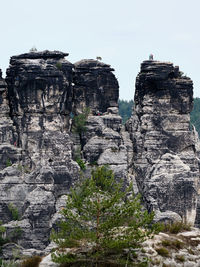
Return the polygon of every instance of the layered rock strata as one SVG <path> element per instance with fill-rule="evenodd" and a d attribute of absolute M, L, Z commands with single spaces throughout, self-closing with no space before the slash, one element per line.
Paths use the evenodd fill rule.
<path fill-rule="evenodd" d="M 189 114 L 192 108 L 192 81 L 188 78 L 182 76 L 178 68 L 169 63 L 150 61 L 143 62 L 136 83 L 135 108 L 132 116 L 126 126 L 129 131 L 125 131 L 118 113 L 118 102 L 119 86 L 110 66 L 96 60 L 81 60 L 73 65 L 65 59 L 68 54 L 57 51 L 45 51 L 41 52 L 33 52 L 12 57 L 5 82 L 0 73 L 0 211 L 0 218 L 6 227 L 8 236 L 14 233 L 17 226 L 22 232 L 17 242 L 24 254 L 43 254 L 51 249 L 49 236 L 51 229 L 55 227 L 61 216 L 59 212 L 65 204 L 66 196 L 70 187 L 80 180 L 80 168 L 76 162 L 75 155 L 77 151 L 88 168 L 83 175 L 88 176 L 94 165 L 100 165 L 108 164 L 114 172 L 117 179 L 123 179 L 125 185 L 130 181 L 136 182 L 134 188 L 142 193 L 144 201 L 150 210 L 155 210 L 158 219 L 178 219 L 183 218 L 198 223 L 200 215 L 195 213 L 200 206 L 197 202 L 199 183 L 199 165 L 200 146 L 195 130 L 190 131 Z M 87 131 L 79 135 L 73 131 L 72 117 L 82 112 L 87 106 L 91 110 L 86 123 Z M 12 210 L 15 206 L 18 210 L 18 221 L 14 221 Z M 12 244 L 3 247 L 4 255 L 9 255 Z"/>
<path fill-rule="evenodd" d="M 91 60 L 82 60 L 74 64 L 74 79 L 73 77 L 74 84 L 74 108 L 75 112 L 81 112 L 86 107 L 90 107 L 91 113 L 95 114 L 102 113 L 106 112 L 108 107 L 118 107 L 119 88 L 117 80 L 112 72 L 114 69 L 110 67 L 110 65 L 101 62 L 97 60 Z"/>
<path fill-rule="evenodd" d="M 17 143 L 25 151 L 32 161 L 36 161 L 44 155 L 41 155 L 43 143 L 43 137 L 44 133 L 49 132 L 62 131 L 68 127 L 69 121 L 69 115 L 72 109 L 72 64 L 63 58 L 69 54 L 56 51 L 52 52 L 48 51 L 42 52 L 33 52 L 11 57 L 9 69 L 7 71 L 7 76 L 6 81 L 8 85 L 8 95 L 10 103 L 11 112 L 11 116 L 17 129 L 18 136 Z"/>
<path fill-rule="evenodd" d="M 182 75 L 178 67 L 174 67 L 172 63 L 152 61 L 144 61 L 141 65 L 141 70 L 136 79 L 135 104 L 132 117 L 127 124 L 133 144 L 134 157 L 133 160 L 133 169 L 139 189 L 148 208 L 157 212 L 158 218 L 169 218 L 173 219 L 179 216 L 193 224 L 195 222 L 199 181 L 199 160 L 198 156 L 199 144 L 194 132 L 190 130 L 190 115 L 193 105 L 193 85 L 191 79 Z"/>
<path fill-rule="evenodd" d="M 60 210 L 65 204 L 64 194 L 68 193 L 70 187 L 78 181 L 80 174 L 80 168 L 73 158 L 77 146 L 81 141 L 77 135 L 71 131 L 72 116 L 79 113 L 86 107 L 90 107 L 91 110 L 87 126 L 89 130 L 84 136 L 83 150 L 80 154 L 90 170 L 92 165 L 93 157 L 98 161 L 101 155 L 110 148 L 114 148 L 112 162 L 117 154 L 121 155 L 121 166 L 117 171 L 119 176 L 121 172 L 125 178 L 127 171 L 126 160 L 122 159 L 122 155 L 126 155 L 125 148 L 121 148 L 123 141 L 120 133 L 121 127 L 121 117 L 117 114 L 118 88 L 118 83 L 109 65 L 90 60 L 85 60 L 73 65 L 65 59 L 68 54 L 57 51 L 44 51 L 42 52 L 32 52 L 12 57 L 7 72 L 6 83 L 0 76 L 0 156 L 1 160 L 0 165 L 0 217 L 6 228 L 6 235 L 11 237 L 15 229 L 20 226 L 21 236 L 17 238 L 23 252 L 31 254 L 32 249 L 43 251 L 50 241 L 50 232 L 60 218 Z M 94 156 L 88 152 L 92 138 L 99 138 L 99 144 Z M 12 207 L 18 210 L 18 222 L 13 221 Z M 5 255 L 9 255 L 10 246 L 4 246 Z M 97 134 L 96 128 L 97 123 L 101 129 Z M 114 169 L 118 166 L 113 162 Z M 104 164 L 104 160 L 98 164 Z"/>
<path fill-rule="evenodd" d="M 3 96 L 4 101 L 1 106 L 7 108 L 6 119 L 6 123 L 10 122 L 14 130 L 14 136 L 11 140 L 9 145 L 20 151 L 21 158 L 13 161 L 11 152 L 9 152 L 9 162 L 0 173 L 1 181 L 0 194 L 1 208 L 2 214 L 1 219 L 6 225 L 8 236 L 16 224 L 9 222 L 13 220 L 10 204 L 18 209 L 20 219 L 18 225 L 22 231 L 22 235 L 18 243 L 24 248 L 44 249 L 48 245 L 51 226 L 51 218 L 56 211 L 56 203 L 61 195 L 67 193 L 71 185 L 78 180 L 80 170 L 77 163 L 72 158 L 73 144 L 68 134 L 70 117 L 69 115 L 72 109 L 72 98 L 73 94 L 72 85 L 72 69 L 73 65 L 64 58 L 67 54 L 56 51 L 53 52 L 45 51 L 24 54 L 12 57 L 10 61 L 10 66 L 8 70 L 6 79 L 8 90 L 8 94 Z M 17 156 L 16 151 L 13 155 Z M 6 136 L 4 132 L 4 140 Z"/>

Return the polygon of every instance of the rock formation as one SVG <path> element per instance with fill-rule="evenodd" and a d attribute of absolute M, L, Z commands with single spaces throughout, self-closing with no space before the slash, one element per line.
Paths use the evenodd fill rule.
<path fill-rule="evenodd" d="M 125 130 L 118 112 L 118 103 L 119 87 L 111 66 L 96 60 L 82 60 L 74 64 L 68 62 L 65 58 L 68 54 L 57 51 L 45 51 L 41 52 L 33 52 L 11 57 L 10 64 L 5 82 L 0 73 L 0 218 L 5 226 L 8 236 L 12 234 L 16 227 L 20 227 L 22 234 L 18 239 L 18 244 L 23 254 L 43 254 L 50 250 L 49 239 L 51 228 L 55 227 L 60 217 L 59 211 L 65 205 L 66 195 L 70 187 L 78 182 L 80 177 L 80 168 L 75 159 L 77 152 L 87 166 L 84 176 L 89 176 L 92 166 L 108 164 L 114 172 L 117 179 L 124 178 L 124 186 L 130 181 L 134 181 L 134 190 L 141 192 L 145 203 L 150 210 L 156 210 L 157 219 L 177 219 L 184 218 L 194 223 L 196 217 L 196 223 L 200 222 L 200 211 L 196 216 L 196 212 L 199 208 L 198 199 L 199 177 L 199 156 L 200 148 L 195 130 L 190 131 L 189 114 L 192 108 L 192 81 L 188 78 L 182 76 L 178 68 L 169 63 L 150 61 L 143 62 L 136 83 L 135 108 Z M 87 131 L 80 136 L 74 131 L 73 117 L 83 112 L 87 106 L 91 109 L 86 123 Z M 13 221 L 12 207 L 17 207 L 19 215 L 18 221 Z M 11 245 L 7 245 L 3 247 L 4 258 L 11 250 Z"/>
<path fill-rule="evenodd" d="M 195 132 L 190 130 L 190 114 L 193 104 L 193 85 L 191 79 L 183 76 L 178 67 L 174 67 L 171 63 L 152 61 L 144 61 L 141 65 L 141 70 L 136 79 L 135 105 L 132 117 L 127 124 L 133 143 L 134 158 L 133 159 L 133 172 L 135 173 L 136 181 L 145 203 L 149 209 L 157 211 L 158 218 L 178 218 L 177 214 L 187 221 L 193 223 L 195 222 L 197 202 L 199 177 L 199 160 L 198 156 L 199 150 L 199 144 L 196 139 Z"/>
<path fill-rule="evenodd" d="M 65 59 L 68 54 L 57 51 L 45 51 L 43 52 L 33 52 L 12 57 L 7 72 L 6 82 L 0 77 L 0 112 L 1 116 L 0 125 L 0 217 L 7 230 L 6 234 L 11 236 L 15 228 L 19 226 L 23 234 L 18 239 L 18 243 L 26 253 L 32 254 L 26 249 L 35 249 L 43 251 L 50 241 L 49 237 L 51 228 L 55 226 L 60 216 L 59 211 L 65 203 L 64 195 L 79 178 L 80 167 L 73 158 L 75 151 L 81 140 L 72 130 L 71 123 L 71 114 L 77 114 L 83 111 L 84 107 L 90 107 L 91 111 L 88 120 L 88 131 L 84 136 L 84 150 L 79 152 L 84 155 L 89 169 L 93 163 L 101 158 L 100 164 L 104 164 L 103 154 L 104 150 L 115 155 L 122 155 L 119 161 L 118 175 L 127 176 L 127 161 L 121 158 L 126 155 L 126 149 L 122 147 L 123 142 L 120 134 L 121 124 L 121 117 L 117 114 L 118 88 L 118 83 L 109 65 L 93 60 L 83 60 L 74 65 Z M 12 207 L 17 208 L 20 218 L 17 222 L 13 221 Z M 95 143 L 94 139 L 98 139 L 97 145 L 93 147 L 94 153 L 93 157 L 88 150 Z M 4 249 L 4 255 L 8 255 L 11 248 L 7 245 Z M 113 169 L 118 168 L 113 157 Z"/>
<path fill-rule="evenodd" d="M 108 107 L 118 107 L 118 103 L 119 89 L 118 83 L 112 71 L 115 70 L 111 68 L 110 65 L 105 64 L 97 60 L 90 60 L 82 60 L 74 64 L 74 79 L 73 77 L 74 85 L 74 110 L 77 112 L 81 112 L 85 107 L 89 107 L 92 113 L 94 114 L 106 112 Z"/>

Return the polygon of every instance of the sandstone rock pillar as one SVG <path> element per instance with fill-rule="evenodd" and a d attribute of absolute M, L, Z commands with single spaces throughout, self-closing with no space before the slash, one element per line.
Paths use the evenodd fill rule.
<path fill-rule="evenodd" d="M 199 160 L 197 154 L 197 148 L 198 146 L 194 131 L 190 130 L 190 115 L 193 105 L 193 84 L 191 79 L 185 76 L 180 72 L 178 67 L 174 67 L 172 63 L 153 61 L 144 61 L 141 65 L 141 70 L 136 79 L 135 104 L 132 117 L 127 124 L 133 143 L 134 156 L 133 165 L 133 172 L 135 173 L 137 184 L 146 204 L 148 208 L 157 212 L 157 216 L 164 219 L 165 217 L 169 219 L 178 218 L 178 214 L 182 219 L 192 223 L 195 221 L 197 201 L 199 177 Z"/>

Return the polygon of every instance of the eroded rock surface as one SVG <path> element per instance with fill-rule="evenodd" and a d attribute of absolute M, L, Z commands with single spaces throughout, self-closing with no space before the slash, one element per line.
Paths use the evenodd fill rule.
<path fill-rule="evenodd" d="M 195 222 L 199 183 L 199 165 L 198 150 L 199 142 L 196 137 L 194 131 L 190 131 L 190 115 L 193 105 L 193 85 L 191 80 L 180 73 L 178 67 L 174 67 L 172 63 L 152 61 L 144 61 L 141 65 L 141 70 L 136 79 L 135 106 L 132 116 L 127 125 L 133 144 L 134 155 L 133 164 L 133 169 L 135 173 L 137 184 L 146 204 L 148 208 L 156 211 L 165 213 L 169 215 L 169 211 L 175 212 L 192 224 Z"/>
<path fill-rule="evenodd" d="M 108 107 L 118 107 L 119 88 L 117 80 L 112 72 L 114 69 L 110 67 L 110 65 L 101 62 L 97 60 L 91 60 L 82 60 L 74 64 L 74 106 L 76 112 L 81 112 L 85 107 L 89 107 L 92 113 L 96 114 L 106 112 Z"/>
<path fill-rule="evenodd" d="M 83 60 L 74 65 L 65 59 L 68 54 L 57 51 L 45 51 L 41 52 L 33 52 L 11 57 L 10 65 L 7 71 L 6 83 L 0 74 L 0 185 L 0 217 L 6 228 L 6 235 L 10 238 L 18 225 L 22 234 L 17 237 L 18 246 L 29 252 L 34 249 L 44 251 L 50 241 L 50 232 L 60 218 L 60 210 L 64 204 L 64 195 L 68 192 L 70 187 L 76 183 L 80 176 L 80 169 L 73 156 L 77 147 L 82 144 L 80 153 L 90 172 L 93 161 L 100 161 L 99 164 L 105 164 L 107 152 L 113 169 L 117 169 L 118 176 L 127 177 L 126 148 L 120 148 L 123 143 L 121 132 L 121 118 L 118 114 L 118 83 L 113 73 L 113 69 L 108 65 L 95 60 Z M 83 111 L 84 107 L 90 107 L 90 114 L 87 125 L 88 129 L 82 140 L 72 130 L 72 118 L 74 114 L 78 114 Z M 12 208 L 18 211 L 16 223 L 13 217 Z M 121 159 L 116 165 L 115 161 L 116 155 L 120 155 Z M 94 143 L 94 156 L 90 150 Z M 108 149 L 113 147 L 114 151 Z M 99 142 L 93 141 L 98 139 Z"/>
<path fill-rule="evenodd" d="M 1 183 L 0 192 L 0 213 L 2 222 L 7 224 L 7 233 L 9 237 L 9 232 L 12 227 L 8 222 L 14 220 L 9 204 L 17 208 L 19 215 L 17 220 L 23 234 L 18 239 L 19 244 L 26 249 L 39 249 L 43 250 L 49 243 L 49 236 L 51 229 L 50 220 L 56 211 L 55 207 L 57 199 L 68 192 L 69 188 L 78 180 L 80 167 L 72 158 L 73 143 L 70 138 L 68 131 L 70 126 L 70 113 L 72 109 L 72 98 L 73 94 L 72 85 L 72 69 L 73 65 L 64 58 L 67 54 L 56 51 L 51 52 L 45 51 L 43 52 L 34 52 L 12 57 L 10 63 L 6 78 L 7 88 L 3 80 L 2 99 L 0 106 L 1 113 L 3 112 L 1 122 L 6 128 L 6 132 L 2 127 L 2 139 L 0 145 L 3 151 L 2 156 L 7 158 L 4 162 L 3 169 L 0 173 L 0 179 Z"/>
<path fill-rule="evenodd" d="M 143 62 L 136 83 L 135 108 L 132 116 L 126 126 L 129 131 L 125 131 L 121 118 L 118 114 L 118 103 L 119 87 L 111 66 L 96 60 L 82 60 L 74 64 L 68 62 L 65 58 L 68 54 L 57 51 L 44 51 L 28 53 L 12 57 L 5 82 L 0 73 L 0 218 L 6 227 L 6 236 L 11 236 L 16 227 L 20 227 L 21 235 L 16 238 L 22 254 L 30 255 L 33 251 L 37 254 L 49 253 L 51 246 L 49 237 L 51 229 L 55 227 L 61 216 L 60 211 L 64 205 L 69 188 L 78 182 L 80 177 L 80 168 L 75 159 L 76 154 L 81 157 L 87 168 L 83 175 L 89 176 L 92 168 L 97 165 L 108 164 L 114 172 L 117 179 L 124 179 L 124 186 L 132 180 L 135 192 L 140 191 L 148 208 L 157 211 L 156 216 L 158 220 L 172 219 L 177 220 L 184 218 L 193 223 L 200 223 L 200 218 L 198 197 L 199 181 L 199 165 L 200 145 L 194 128 L 191 132 L 189 114 L 192 108 L 192 81 L 188 78 L 182 77 L 178 68 L 169 63 L 150 61 Z M 87 131 L 81 134 L 74 133 L 73 116 L 82 113 L 87 106 L 91 109 L 86 123 Z M 18 221 L 14 221 L 12 207 L 18 208 Z M 5 246 L 5 251 L 9 251 L 9 246 Z"/>

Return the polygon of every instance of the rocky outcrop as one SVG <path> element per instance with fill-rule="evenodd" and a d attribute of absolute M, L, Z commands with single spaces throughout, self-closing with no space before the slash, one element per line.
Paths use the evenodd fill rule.
<path fill-rule="evenodd" d="M 90 107 L 91 113 L 95 114 L 102 113 L 106 112 L 108 107 L 118 107 L 119 86 L 117 80 L 112 72 L 114 69 L 108 65 L 97 60 L 82 60 L 74 64 L 74 108 L 75 112 L 81 112 L 86 107 Z"/>
<path fill-rule="evenodd" d="M 10 64 L 7 73 L 6 81 L 0 77 L 0 163 L 0 217 L 6 228 L 6 233 L 9 238 L 16 227 L 20 227 L 21 234 L 18 238 L 18 245 L 29 255 L 33 249 L 43 251 L 50 241 L 50 231 L 56 224 L 60 217 L 59 213 L 64 204 L 63 195 L 68 193 L 70 187 L 78 181 L 80 174 L 80 168 L 73 158 L 76 148 L 81 141 L 77 135 L 72 131 L 72 116 L 82 111 L 85 106 L 90 107 L 90 115 L 88 119 L 88 130 L 84 137 L 84 143 L 80 154 L 90 170 L 93 159 L 98 161 L 101 155 L 101 164 L 105 163 L 105 152 L 110 153 L 109 148 L 114 147 L 112 165 L 119 175 L 127 176 L 127 162 L 121 157 L 126 156 L 126 149 L 121 147 L 123 141 L 120 133 L 121 127 L 121 118 L 118 114 L 117 102 L 118 98 L 118 83 L 109 65 L 91 60 L 84 60 L 74 65 L 65 59 L 68 54 L 57 51 L 44 51 L 42 52 L 33 52 L 11 57 Z M 100 139 L 93 156 L 89 150 L 93 139 Z M 13 221 L 12 207 L 18 211 L 18 222 Z M 121 155 L 120 169 L 114 161 L 116 155 Z M 98 124 L 100 129 L 98 133 L 96 128 Z"/>
<path fill-rule="evenodd" d="M 190 130 L 190 114 L 193 104 L 193 85 L 191 79 L 183 76 L 178 67 L 174 67 L 172 63 L 152 61 L 144 61 L 141 65 L 141 70 L 136 79 L 135 104 L 132 116 L 127 125 L 133 144 L 134 157 L 133 160 L 133 172 L 135 173 L 137 184 L 142 195 L 145 203 L 149 209 L 154 210 L 164 219 L 164 213 L 169 218 L 174 216 L 174 212 L 189 222 L 195 223 L 197 202 L 199 177 L 199 167 L 198 148 L 199 144 L 194 132 Z"/>
<path fill-rule="evenodd" d="M 5 82 L 0 72 L 0 196 L 0 218 L 6 227 L 6 235 L 11 237 L 16 227 L 20 227 L 21 235 L 17 238 L 21 253 L 29 255 L 33 252 L 39 254 L 50 251 L 49 238 L 51 229 L 55 227 L 60 218 L 60 211 L 64 205 L 69 188 L 78 182 L 80 178 L 80 168 L 76 161 L 76 153 L 80 157 L 88 168 L 83 175 L 88 176 L 94 165 L 100 165 L 108 164 L 115 174 L 116 179 L 124 179 L 124 186 L 132 180 L 135 192 L 141 191 L 145 203 L 150 210 L 156 210 L 156 220 L 172 219 L 177 220 L 186 219 L 194 224 L 195 216 L 197 224 L 200 220 L 199 212 L 196 217 L 196 211 L 200 210 L 198 202 L 200 145 L 195 130 L 190 131 L 189 114 L 192 108 L 192 81 L 188 78 L 181 75 L 178 68 L 169 63 L 150 61 L 143 62 L 136 83 L 135 106 L 132 116 L 126 126 L 129 131 L 125 131 L 121 118 L 118 114 L 118 91 L 119 87 L 111 66 L 96 60 L 82 60 L 74 64 L 68 62 L 65 58 L 68 54 L 57 51 L 45 51 L 28 53 L 12 57 Z M 78 134 L 74 130 L 73 117 L 83 112 L 86 107 L 90 108 L 89 114 L 86 125 L 88 131 Z M 18 209 L 18 222 L 13 220 L 13 207 Z M 6 245 L 3 249 L 8 254 L 10 246 Z"/>
<path fill-rule="evenodd" d="M 184 230 L 184 231 L 176 234 L 168 232 L 161 232 L 150 239 L 148 239 L 141 244 L 141 249 L 136 249 L 137 257 L 131 257 L 131 261 L 133 261 L 133 266 L 138 266 L 140 261 L 140 263 L 145 261 L 143 260 L 149 258 L 148 267 L 160 267 L 164 266 L 177 267 L 198 267 L 200 264 L 200 246 L 199 242 L 200 236 L 200 230 L 196 228 L 193 228 L 189 231 Z M 60 265 L 53 262 L 52 263 L 51 254 L 44 257 L 38 267 L 44 267 L 48 266 L 53 267 L 57 267 Z M 85 246 L 81 249 L 80 247 L 77 253 L 81 255 L 85 256 L 86 252 L 89 251 L 90 247 Z M 73 254 L 75 249 L 67 249 L 72 251 Z"/>
<path fill-rule="evenodd" d="M 0 69 L 0 123 L 0 170 L 13 163 L 17 161 L 20 157 L 20 150 L 16 146 L 17 137 L 16 133 L 15 128 L 11 119 L 9 115 L 10 115 L 10 111 L 8 99 L 7 94 L 8 93 L 7 89 L 7 85 L 5 81 L 2 77 L 2 73 Z"/>
<path fill-rule="evenodd" d="M 3 102 L 1 104 L 1 110 L 4 110 L 6 123 L 2 122 L 8 132 L 8 123 L 10 123 L 10 128 L 14 133 L 12 138 L 7 138 L 4 130 L 2 135 L 4 139 L 1 145 L 4 146 L 3 156 L 8 158 L 7 164 L 0 173 L 1 185 L 0 189 L 1 203 L 0 207 L 1 220 L 5 223 L 12 220 L 12 213 L 9 206 L 9 203 L 17 209 L 20 217 L 18 224 L 21 228 L 22 234 L 18 241 L 22 247 L 27 248 L 44 249 L 48 244 L 51 225 L 51 218 L 56 211 L 55 207 L 57 201 L 62 194 L 66 194 L 71 186 L 79 177 L 79 166 L 72 158 L 73 144 L 68 134 L 70 117 L 69 115 L 72 109 L 72 98 L 73 94 L 72 85 L 72 69 L 73 65 L 63 58 L 68 54 L 55 51 L 53 52 L 45 51 L 24 54 L 12 57 L 10 63 L 6 79 L 8 90 L 4 88 Z M 14 225 L 8 223 L 6 226 L 8 236 Z M 5 143 L 9 150 L 6 157 L 5 148 Z M 17 159 L 13 161 L 12 153 Z M 17 157 L 18 153 L 21 157 Z"/>
<path fill-rule="evenodd" d="M 69 115 L 72 109 L 72 64 L 63 58 L 68 54 L 56 51 L 53 52 L 45 51 L 43 52 L 34 52 L 11 57 L 10 66 L 7 72 L 8 95 L 10 103 L 11 115 L 17 130 L 18 137 L 17 142 L 18 146 L 22 147 L 27 156 L 31 158 L 32 163 L 43 156 L 40 152 L 42 151 L 44 133 L 49 132 L 62 131 L 68 128 L 69 122 Z"/>

